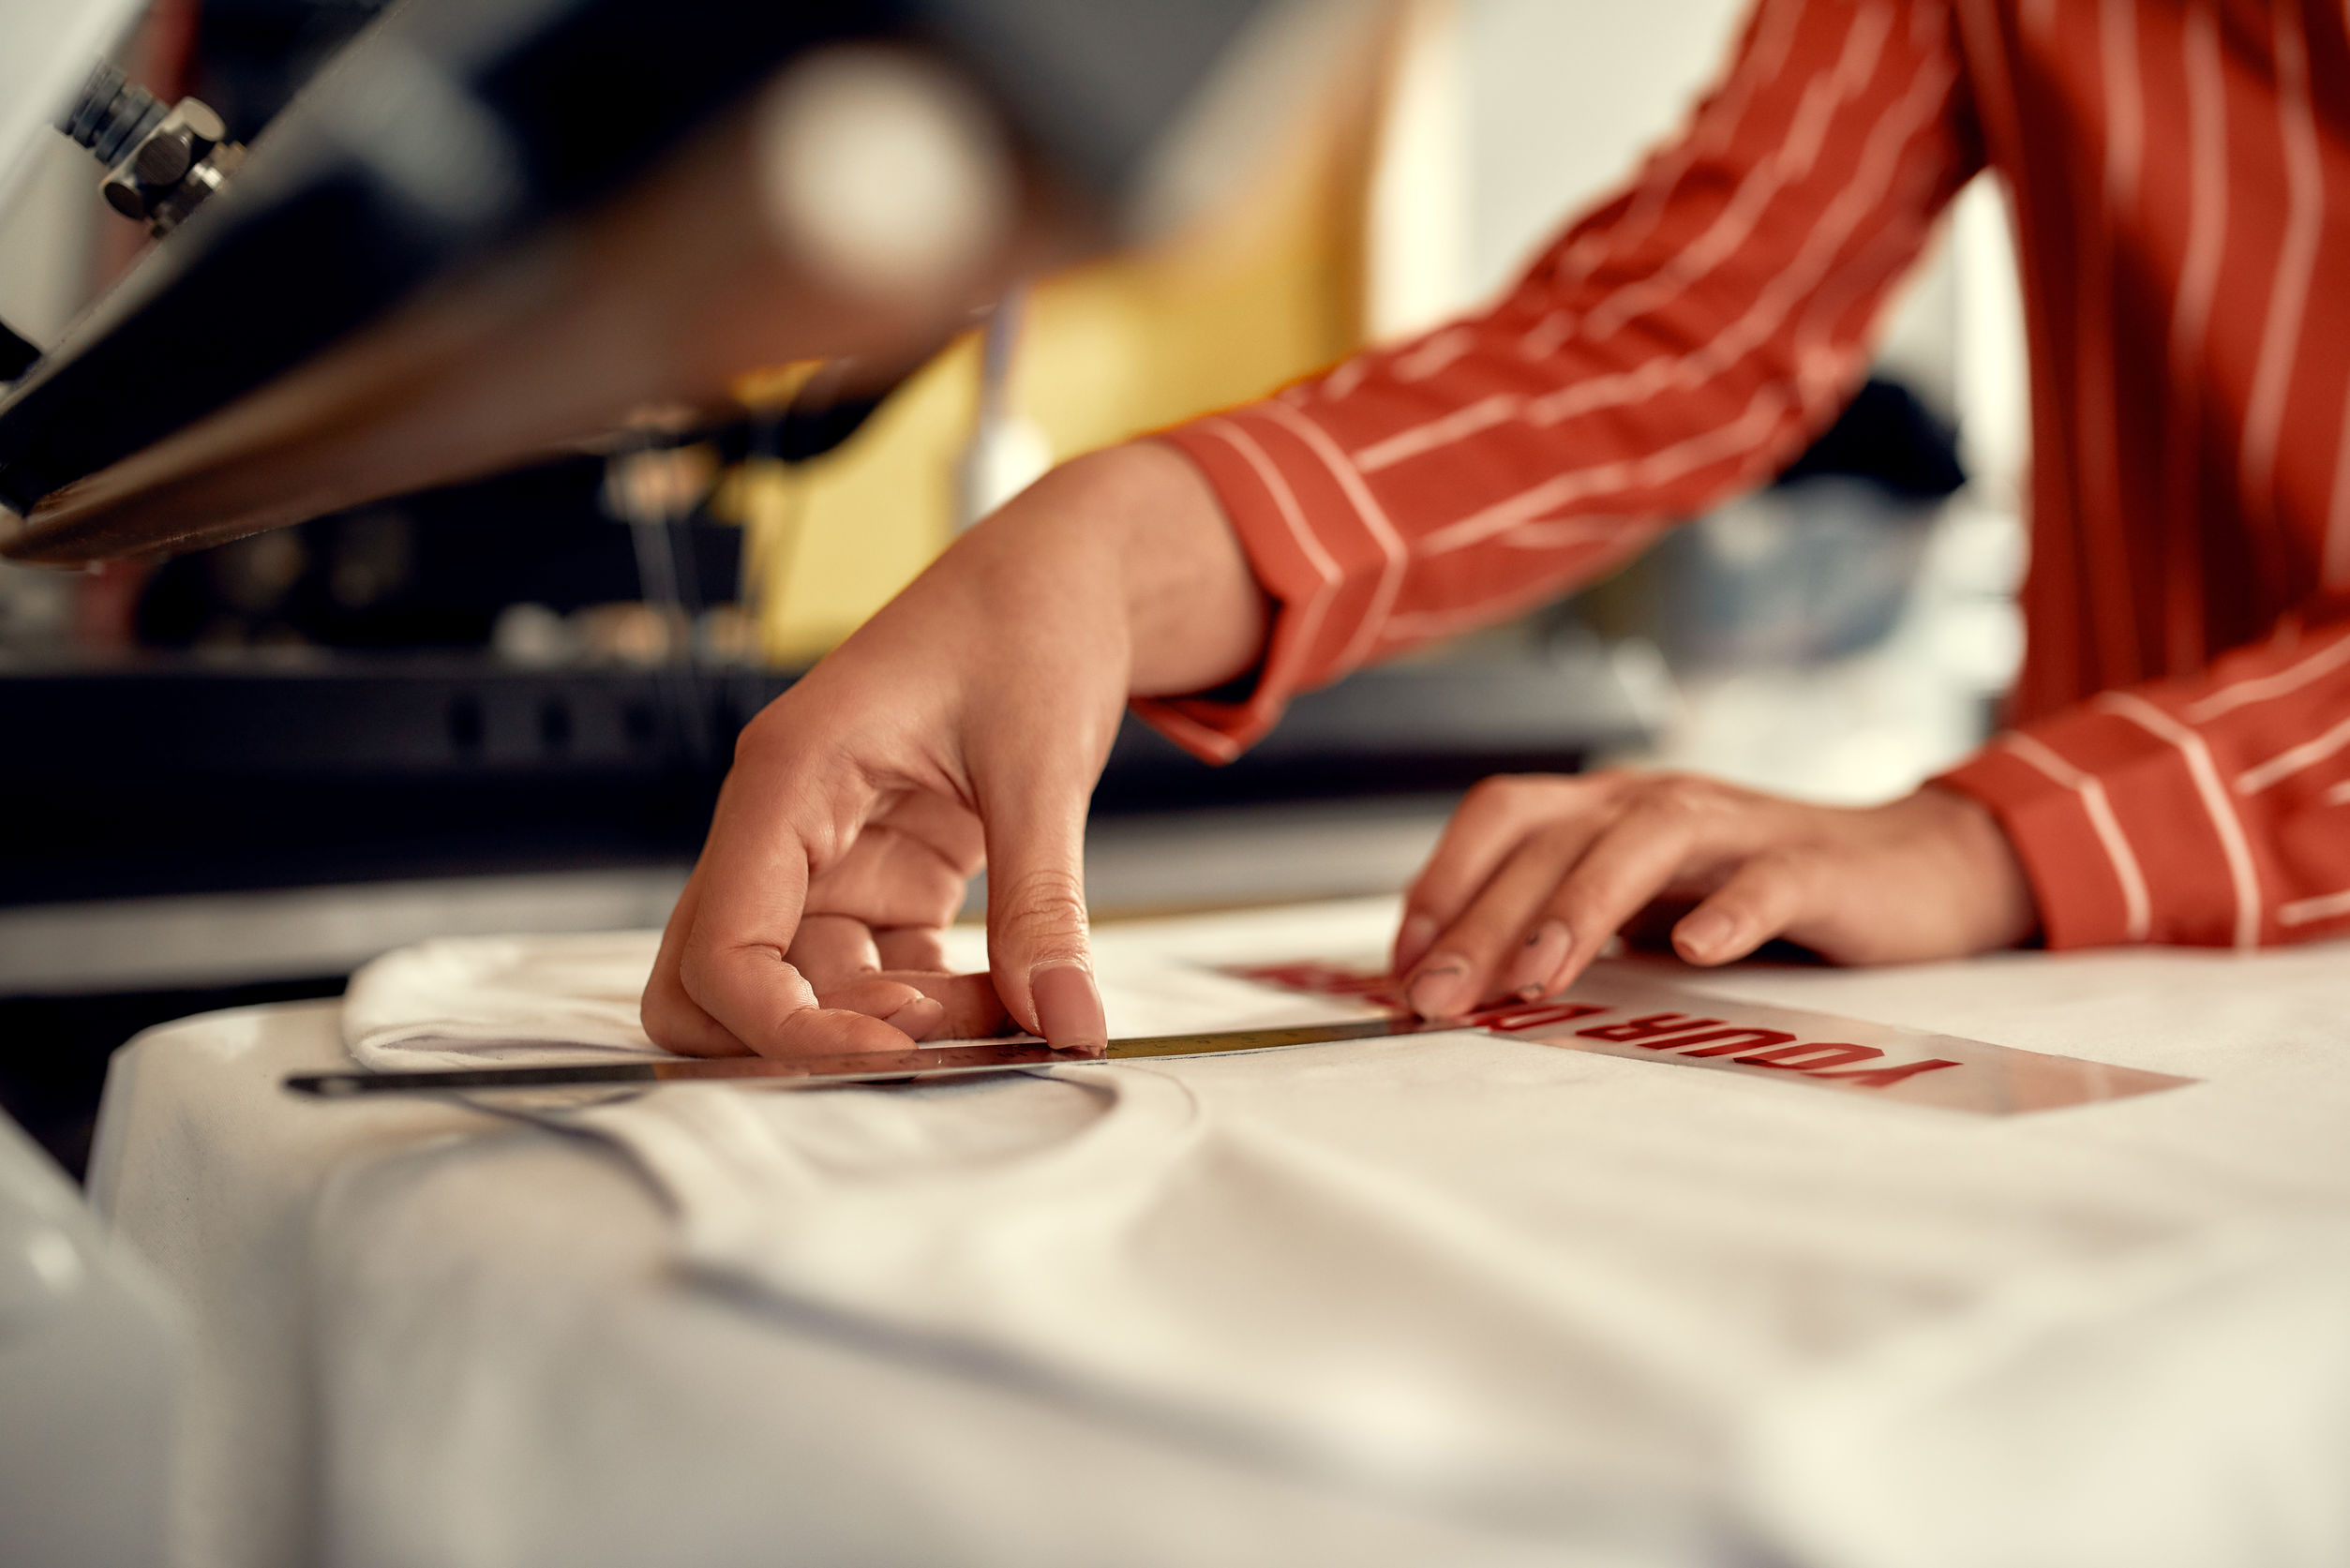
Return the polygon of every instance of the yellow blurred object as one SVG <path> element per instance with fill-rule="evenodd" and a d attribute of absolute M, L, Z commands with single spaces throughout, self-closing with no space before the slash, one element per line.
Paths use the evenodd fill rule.
<path fill-rule="evenodd" d="M 780 409 L 789 406 L 825 364 L 824 360 L 801 360 L 746 372 L 735 378 L 729 389 L 735 398 L 749 409 Z"/>
<path fill-rule="evenodd" d="M 1258 396 L 1342 357 L 1362 342 L 1366 212 L 1382 87 L 1377 52 L 1367 52 L 1365 67 L 1333 89 L 1312 134 L 1268 156 L 1260 181 L 1209 223 L 1155 250 L 1094 264 L 1040 283 L 1032 291 L 1010 388 L 1011 404 L 1045 434 L 1056 460 Z M 846 635 L 934 558 L 952 535 L 957 468 L 978 412 L 979 341 L 967 335 L 918 373 L 840 450 L 795 468 L 756 458 L 728 476 L 712 510 L 746 525 L 745 589 L 759 616 L 768 659 L 786 665 L 809 663 Z M 743 379 L 769 404 L 788 400 L 807 380 L 803 366 Z"/>
<path fill-rule="evenodd" d="M 966 336 L 919 372 L 882 406 L 849 442 L 825 456 L 797 465 L 754 457 L 738 468 L 712 500 L 713 515 L 741 522 L 745 531 L 743 575 L 746 598 L 760 618 L 763 649 L 769 663 L 789 667 L 811 663 L 856 628 L 935 557 L 950 536 L 957 459 L 970 428 L 977 399 L 977 342 Z"/>

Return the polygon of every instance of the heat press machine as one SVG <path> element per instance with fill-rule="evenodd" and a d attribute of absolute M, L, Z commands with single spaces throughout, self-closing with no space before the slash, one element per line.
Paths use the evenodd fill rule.
<path fill-rule="evenodd" d="M 15 27 L 53 17 L 40 134 L 60 125 L 97 155 L 105 200 L 159 235 L 134 269 L 57 342 L 38 346 L 0 401 L 0 550 L 17 560 L 65 563 L 201 545 L 605 440 L 653 411 L 673 421 L 725 416 L 734 378 L 757 366 L 823 361 L 828 433 L 961 330 L 1022 275 L 1175 227 L 1238 174 L 1355 27 L 1356 5 L 1252 0 L 824 0 L 781 7 L 695 0 L 405 0 L 339 53 L 247 150 L 198 102 L 164 105 L 116 75 L 89 73 L 105 7 L 38 4 Z"/>

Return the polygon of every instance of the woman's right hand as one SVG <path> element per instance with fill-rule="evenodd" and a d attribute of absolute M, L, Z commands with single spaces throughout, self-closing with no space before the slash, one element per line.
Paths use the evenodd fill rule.
<path fill-rule="evenodd" d="M 641 1010 L 651 1038 L 679 1053 L 788 1055 L 901 1049 L 915 1040 L 997 1034 L 1013 1023 L 1064 1049 L 1098 1053 L 1107 1037 L 1088 955 L 1082 843 L 1088 802 L 1129 697 L 1212 687 L 1252 665 L 1265 635 L 1268 610 L 1210 487 L 1188 460 L 1162 445 L 1137 442 L 1064 464 L 971 531 L 743 731 L 699 862 L 667 925 Z M 949 975 L 940 938 L 980 867 L 988 867 L 988 975 Z"/>

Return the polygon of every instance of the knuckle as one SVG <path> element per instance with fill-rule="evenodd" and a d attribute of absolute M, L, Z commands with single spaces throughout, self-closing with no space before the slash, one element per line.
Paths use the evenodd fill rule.
<path fill-rule="evenodd" d="M 1443 921 L 1427 956 L 1432 956 L 1439 950 L 1476 959 L 1493 945 L 1495 920 L 1490 911 L 1479 905 L 1474 904 L 1450 920 Z"/>
<path fill-rule="evenodd" d="M 795 764 L 768 781 L 764 786 L 779 807 L 792 837 L 798 839 L 811 879 L 821 876 L 838 868 L 861 838 L 862 823 L 842 805 L 840 781 L 806 765 Z"/>
<path fill-rule="evenodd" d="M 1545 773 L 1507 775 L 1516 784 L 1519 798 L 1545 810 L 1555 810 L 1581 799 L 1592 792 L 1593 780 L 1582 776 Z"/>
<path fill-rule="evenodd" d="M 1464 802 L 1484 812 L 1505 814 L 1541 808 L 1552 799 L 1575 787 L 1578 781 L 1556 775 L 1526 773 L 1499 773 L 1483 777 L 1466 792 Z"/>
<path fill-rule="evenodd" d="M 801 703 L 789 691 L 775 698 L 750 719 L 737 735 L 733 752 L 736 766 L 778 765 L 801 753 L 806 724 Z"/>
<path fill-rule="evenodd" d="M 1600 875 L 1580 875 L 1566 879 L 1553 902 L 1562 918 L 1577 929 L 1612 923 L 1627 917 L 1665 889 L 1654 880 L 1627 874 L 1623 868 L 1609 868 Z"/>
<path fill-rule="evenodd" d="M 1571 923 L 1576 918 L 1586 918 L 1615 900 L 1611 880 L 1585 870 L 1563 877 L 1549 899 L 1550 906 L 1568 918 Z"/>
<path fill-rule="evenodd" d="M 787 968 L 785 950 L 772 942 L 747 942 L 726 944 L 698 938 L 689 942 L 679 958 L 678 978 L 681 994 L 685 1001 L 707 1009 L 711 1001 L 724 993 L 726 969 L 750 956 L 763 967 Z"/>
<path fill-rule="evenodd" d="M 991 891 L 991 920 L 1001 937 L 1029 949 L 1032 962 L 1048 958 L 1083 958 L 1087 919 L 1083 876 L 1060 867 L 1027 872 Z"/>
<path fill-rule="evenodd" d="M 1714 782 L 1699 775 L 1675 772 L 1658 775 L 1651 783 L 1645 793 L 1645 799 L 1669 809 L 1691 810 L 1712 804 L 1717 795 Z"/>
<path fill-rule="evenodd" d="M 1444 922 L 1441 907 L 1414 889 L 1407 894 L 1400 910 L 1399 929 L 1409 928 L 1415 922 L 1425 921 L 1431 933 L 1440 934 Z"/>
<path fill-rule="evenodd" d="M 1522 782 L 1518 776 L 1496 774 L 1480 779 L 1465 792 L 1458 814 L 1463 818 L 1481 819 L 1504 816 L 1510 813 L 1522 794 Z"/>
<path fill-rule="evenodd" d="M 1632 912 L 1616 907 L 1612 902 L 1589 893 L 1571 891 L 1561 895 L 1552 907 L 1552 912 L 1570 931 L 1579 944 L 1595 944 L 1614 933 Z"/>
<path fill-rule="evenodd" d="M 1564 862 L 1578 859 L 1589 837 L 1579 824 L 1571 819 L 1549 821 L 1529 837 L 1526 847 L 1527 851 L 1546 860 Z"/>
<path fill-rule="evenodd" d="M 686 1054 L 699 1054 L 708 1047 L 702 1014 L 681 993 L 649 989 L 640 1005 L 641 1023 L 649 1038 L 665 1049 Z"/>
<path fill-rule="evenodd" d="M 711 972 L 714 957 L 707 941 L 696 939 L 688 942 L 679 955 L 674 977 L 674 994 L 678 999 L 698 1004 L 701 997 L 710 994 Z"/>
<path fill-rule="evenodd" d="M 686 998 L 681 971 L 683 943 L 680 943 L 677 948 L 658 953 L 640 995 L 644 1006 L 667 1005 Z"/>
<path fill-rule="evenodd" d="M 640 999 L 640 1016 L 647 1032 L 657 1039 L 680 1027 L 683 1021 L 687 1007 L 681 994 L 675 993 L 656 983 L 648 987 Z"/>
<path fill-rule="evenodd" d="M 1624 814 L 1651 827 L 1686 827 L 1719 812 L 1725 801 L 1725 788 L 1717 782 L 1697 774 L 1665 773 L 1649 776 L 1631 791 Z"/>
<path fill-rule="evenodd" d="M 1450 870 L 1431 867 L 1422 871 L 1406 891 L 1400 914 L 1403 920 L 1422 918 L 1443 924 L 1459 906 L 1462 896 L 1453 889 L 1457 878 Z"/>

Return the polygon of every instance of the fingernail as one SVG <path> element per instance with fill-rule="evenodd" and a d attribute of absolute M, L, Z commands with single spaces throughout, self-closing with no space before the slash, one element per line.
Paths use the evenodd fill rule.
<path fill-rule="evenodd" d="M 1509 987 L 1521 1000 L 1536 1000 L 1549 991 L 1551 978 L 1564 963 L 1572 948 L 1572 933 L 1563 921 L 1546 919 L 1530 933 L 1512 966 Z"/>
<path fill-rule="evenodd" d="M 1414 914 L 1406 918 L 1402 923 L 1396 944 L 1394 966 L 1398 974 L 1408 972 L 1429 949 L 1438 933 L 1438 923 L 1432 917 L 1423 914 Z"/>
<path fill-rule="evenodd" d="M 1444 953 L 1413 980 L 1407 992 L 1407 1001 L 1416 1014 L 1427 1021 L 1447 1018 L 1463 1011 L 1470 999 L 1468 966 L 1464 959 Z"/>
<path fill-rule="evenodd" d="M 1091 972 L 1082 964 L 1064 963 L 1038 966 L 1030 971 L 1030 989 L 1040 1033 L 1054 1048 L 1100 1056 L 1106 1051 L 1107 1032 L 1104 1009 Z"/>
<path fill-rule="evenodd" d="M 1704 959 L 1718 951 L 1729 943 L 1732 933 L 1732 921 L 1719 911 L 1700 909 L 1684 919 L 1675 929 L 1675 943 L 1687 957 Z"/>

